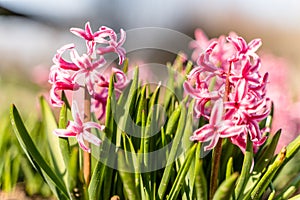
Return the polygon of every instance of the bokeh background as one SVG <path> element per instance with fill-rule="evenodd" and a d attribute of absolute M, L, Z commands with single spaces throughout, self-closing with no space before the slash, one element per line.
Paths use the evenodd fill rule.
<path fill-rule="evenodd" d="M 2 113 L 7 111 L 11 103 L 16 103 L 22 112 L 34 112 L 34 106 L 37 101 L 37 95 L 46 92 L 49 86 L 47 83 L 48 73 L 52 63 L 52 58 L 58 48 L 65 44 L 73 42 L 78 39 L 68 31 L 72 27 L 84 27 L 85 22 L 90 21 L 94 31 L 103 24 L 117 30 L 121 28 L 125 30 L 147 27 L 163 27 L 181 32 L 193 38 L 195 29 L 200 28 L 210 37 L 218 37 L 223 34 L 227 34 L 232 31 L 243 37 L 248 41 L 255 38 L 262 38 L 263 44 L 260 50 L 266 59 L 267 70 L 271 72 L 270 84 L 273 84 L 271 96 L 277 99 L 280 103 L 276 112 L 277 121 L 281 124 L 276 127 L 282 127 L 287 142 L 298 135 L 300 120 L 299 86 L 300 66 L 300 1 L 296 0 L 285 1 L 281 0 L 267 0 L 263 1 L 257 0 L 248 1 L 228 0 L 221 1 L 213 0 L 208 1 L 202 0 L 165 0 L 139 1 L 129 0 L 125 1 L 119 0 L 46 0 L 42 1 L 34 0 L 0 0 L 0 105 Z"/>

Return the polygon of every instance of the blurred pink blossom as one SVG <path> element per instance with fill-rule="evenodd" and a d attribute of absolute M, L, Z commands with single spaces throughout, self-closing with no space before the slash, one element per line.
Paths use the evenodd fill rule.
<path fill-rule="evenodd" d="M 286 145 L 299 135 L 300 131 L 300 120 L 299 116 L 300 106 L 299 99 L 293 99 L 292 89 L 290 88 L 289 77 L 290 64 L 283 58 L 277 57 L 271 54 L 264 53 L 261 57 L 263 66 L 265 66 L 261 70 L 262 73 L 268 71 L 270 76 L 269 80 L 269 84 L 267 85 L 268 95 L 272 100 L 274 104 L 274 114 L 273 121 L 271 129 L 271 133 L 273 134 L 280 129 L 282 129 L 282 133 L 277 147 L 277 152 L 279 152 L 282 147 Z"/>

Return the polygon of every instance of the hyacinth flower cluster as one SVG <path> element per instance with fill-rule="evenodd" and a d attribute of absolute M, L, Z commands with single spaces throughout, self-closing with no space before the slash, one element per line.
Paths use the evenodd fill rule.
<path fill-rule="evenodd" d="M 125 59 L 125 50 L 122 46 L 126 38 L 126 33 L 122 28 L 120 31 L 120 36 L 119 41 L 115 31 L 110 28 L 102 25 L 97 31 L 93 33 L 89 22 L 86 22 L 84 30 L 79 28 L 71 28 L 70 32 L 84 39 L 86 43 L 86 53 L 79 55 L 74 44 L 69 44 L 65 45 L 58 50 L 53 59 L 54 64 L 51 68 L 49 78 L 49 82 L 52 86 L 50 92 L 50 99 L 52 106 L 61 107 L 64 103 L 61 97 L 61 91 L 76 91 L 83 87 L 87 91 L 91 99 L 91 111 L 96 113 L 98 120 L 104 117 L 107 100 L 110 74 L 105 74 L 104 72 L 107 62 L 104 56 L 109 53 L 117 53 L 119 60 L 118 64 L 121 65 Z M 85 143 L 85 141 L 99 146 L 101 142 L 98 138 L 90 133 L 90 128 L 96 128 L 102 131 L 104 127 L 94 122 L 84 122 L 82 118 L 83 114 L 78 107 L 76 99 L 72 99 L 72 113 L 74 121 L 69 122 L 66 129 L 57 129 L 53 132 L 58 136 L 63 137 L 76 137 L 81 148 L 85 151 L 90 152 L 90 148 Z M 116 91 L 119 92 L 128 84 L 127 78 L 123 71 L 113 67 L 111 73 L 115 75 L 115 81 L 114 86 Z M 63 55 L 69 53 L 70 60 L 68 60 L 63 57 Z"/>
<path fill-rule="evenodd" d="M 216 146 L 220 138 L 229 138 L 232 143 L 236 145 L 244 152 L 246 148 L 248 134 L 253 144 L 253 150 L 256 151 L 266 140 L 264 133 L 267 129 L 260 129 L 259 123 L 269 115 L 271 106 L 270 100 L 266 95 L 266 85 L 268 81 L 268 73 L 261 74 L 259 70 L 261 66 L 261 59 L 256 53 L 257 49 L 261 46 L 261 39 L 255 39 L 248 43 L 242 38 L 231 32 L 228 37 L 222 36 L 217 39 L 208 40 L 201 30 L 196 30 L 196 40 L 191 43 L 191 47 L 195 49 L 192 59 L 196 60 L 197 66 L 188 75 L 187 79 L 184 84 L 184 88 L 187 93 L 196 100 L 194 110 L 197 117 L 205 117 L 210 122 L 196 130 L 190 138 L 193 141 L 207 142 L 209 144 L 204 147 L 204 150 L 211 150 Z"/>

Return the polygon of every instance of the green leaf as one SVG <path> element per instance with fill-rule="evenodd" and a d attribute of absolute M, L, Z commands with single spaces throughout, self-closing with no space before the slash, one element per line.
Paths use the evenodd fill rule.
<path fill-rule="evenodd" d="M 72 148 L 69 159 L 68 167 L 68 171 L 69 179 L 68 178 L 69 183 L 69 187 L 70 189 L 74 189 L 74 187 L 78 184 L 79 166 L 79 149 L 77 145 L 76 147 Z"/>
<path fill-rule="evenodd" d="M 106 140 L 111 140 L 113 136 L 114 130 L 113 123 L 114 125 L 113 111 L 115 108 L 115 102 L 114 87 L 113 76 L 111 76 L 108 91 L 108 95 L 106 107 L 106 115 L 105 130 L 105 134 L 106 138 L 105 139 L 102 144 L 102 150 L 99 154 L 97 159 L 100 159 L 100 155 L 103 159 L 102 161 L 98 160 L 95 166 L 93 171 L 88 189 L 89 197 L 91 199 L 100 199 L 101 189 L 106 177 L 107 167 L 105 163 L 108 158 L 108 153 L 110 150 L 110 146 L 109 142 L 105 141 Z"/>
<path fill-rule="evenodd" d="M 248 135 L 246 149 L 244 156 L 244 159 L 241 173 L 237 181 L 237 184 L 235 190 L 235 197 L 238 199 L 243 196 L 243 192 L 245 188 L 247 182 L 250 175 L 250 172 L 253 161 L 253 146 L 252 141 L 251 141 L 249 136 Z"/>
<path fill-rule="evenodd" d="M 207 182 L 205 174 L 203 168 L 203 160 L 199 158 L 201 158 L 201 144 L 198 144 L 195 156 L 195 190 L 197 199 L 207 200 L 208 199 L 207 188 Z"/>
<path fill-rule="evenodd" d="M 70 189 L 73 189 L 69 183 L 73 180 L 75 179 L 71 177 L 72 176 L 69 176 L 70 171 L 72 171 L 75 167 L 75 169 L 78 167 L 73 165 L 78 164 L 78 163 L 71 164 L 71 166 L 70 167 L 71 151 L 70 146 L 69 139 L 64 137 L 59 137 L 58 139 L 59 143 L 59 147 L 61 151 L 61 154 L 63 158 L 65 166 L 67 166 L 67 169 L 65 177 L 66 186 L 67 184 Z M 67 109 L 67 105 L 65 104 L 63 104 L 60 111 L 58 127 L 61 129 L 65 129 L 67 125 L 68 120 Z M 75 186 L 74 183 L 73 186 Z M 66 179 L 67 177 L 67 181 Z"/>
<path fill-rule="evenodd" d="M 176 199 L 180 191 L 184 181 L 187 173 L 190 168 L 190 165 L 194 157 L 196 147 L 200 144 L 198 143 L 192 146 L 187 153 L 187 155 L 182 166 L 180 168 L 178 172 L 175 180 L 169 194 L 167 195 L 167 199 L 172 199 L 170 200 Z"/>
<path fill-rule="evenodd" d="M 289 144 L 286 148 L 286 156 L 283 162 L 282 167 L 291 159 L 293 158 L 296 153 L 300 150 L 300 134 L 298 137 L 291 142 Z"/>
<path fill-rule="evenodd" d="M 231 196 L 233 192 L 236 181 L 239 175 L 238 173 L 233 173 L 229 178 L 222 182 L 222 183 L 217 190 L 213 198 L 213 200 L 221 200 L 230 199 Z"/>
<path fill-rule="evenodd" d="M 135 169 L 134 171 L 137 172 L 139 171 L 139 165 L 137 157 L 132 141 L 129 136 L 124 133 L 122 134 L 124 143 L 124 148 L 126 164 L 131 166 L 129 167 Z M 130 154 L 130 156 L 127 155 Z"/>
<path fill-rule="evenodd" d="M 19 114 L 15 106 L 13 105 L 12 104 L 10 111 L 10 115 L 12 126 L 20 144 L 27 156 L 29 158 L 39 172 L 40 171 L 45 177 L 46 178 L 50 179 L 49 180 L 48 184 L 56 187 L 61 193 L 64 197 L 66 199 L 70 198 L 69 193 L 64 183 L 62 178 L 54 171 L 44 159 L 36 147 L 34 143 L 29 135 Z"/>
<path fill-rule="evenodd" d="M 147 85 L 144 85 L 140 92 L 138 104 L 137 115 L 136 120 L 136 124 L 139 125 L 140 125 L 142 121 L 142 117 L 144 110 L 145 112 L 146 106 L 146 89 Z"/>
<path fill-rule="evenodd" d="M 176 132 L 173 142 L 170 153 L 168 157 L 168 159 L 167 164 L 162 177 L 161 182 L 158 189 L 158 194 L 160 199 L 163 199 L 166 191 L 171 174 L 172 166 L 175 159 L 178 148 L 182 135 L 183 131 L 179 132 L 179 128 L 178 130 L 177 128 L 178 134 Z M 186 113 L 186 109 L 184 106 L 180 105 L 172 114 L 167 124 L 166 133 L 166 135 L 168 135 L 175 131 L 178 125 L 179 116 L 181 119 L 181 121 L 183 121 L 185 117 Z M 183 123 L 185 122 L 181 122 L 181 124 Z"/>
<path fill-rule="evenodd" d="M 299 200 L 300 198 L 300 194 L 297 195 L 293 197 L 288 199 L 289 200 Z"/>
<path fill-rule="evenodd" d="M 274 161 L 268 168 L 266 172 L 261 178 L 255 186 L 253 190 L 251 192 L 251 199 L 260 199 L 260 198 L 263 194 L 268 186 L 271 182 L 278 169 L 280 168 L 286 158 L 286 154 L 287 152 L 285 148 L 281 150 L 281 151 L 278 155 Z M 244 199 L 248 199 L 250 197 L 246 196 L 248 197 Z"/>
<path fill-rule="evenodd" d="M 268 198 L 268 200 L 273 200 L 275 196 L 276 191 L 274 190 L 273 189 Z"/>
<path fill-rule="evenodd" d="M 258 172 L 262 172 L 265 167 L 269 164 L 274 157 L 274 153 L 276 149 L 281 133 L 281 130 L 278 130 L 274 136 L 267 141 L 269 143 L 265 145 L 263 151 L 262 149 L 261 153 L 258 158 L 256 162 L 256 164 L 254 168 L 254 171 Z"/>
<path fill-rule="evenodd" d="M 170 105 L 172 97 L 174 97 L 174 90 L 175 92 L 174 83 L 175 83 L 174 76 L 175 71 L 174 70 L 172 67 L 173 66 L 167 66 L 168 71 L 169 75 L 168 78 L 166 91 L 164 95 L 164 106 L 166 109 Z"/>
<path fill-rule="evenodd" d="M 191 134 L 192 136 L 193 130 L 193 123 L 194 103 L 196 101 L 192 100 L 193 101 L 189 102 L 189 105 L 187 113 L 187 117 L 186 122 L 182 139 L 182 144 L 184 149 L 188 149 L 194 142 L 193 143 L 190 139 Z M 187 99 L 184 99 L 184 103 L 186 101 Z M 198 158 L 200 159 L 200 155 Z"/>
<path fill-rule="evenodd" d="M 120 151 L 118 153 L 118 159 L 119 171 L 118 171 L 122 180 L 125 193 L 127 197 L 127 199 L 134 200 L 139 200 L 141 199 L 140 195 L 138 191 L 138 187 L 136 185 L 135 178 L 135 174 L 133 173 L 129 173 L 122 170 L 122 169 L 126 169 L 128 167 L 126 163 L 125 155 Z"/>
<path fill-rule="evenodd" d="M 282 200 L 286 199 L 290 197 L 298 190 L 299 190 L 300 186 L 300 175 L 298 175 L 288 186 L 283 189 L 281 193 L 276 196 L 276 200 Z"/>
<path fill-rule="evenodd" d="M 186 66 L 185 73 L 188 74 L 190 72 L 193 67 L 193 63 L 190 61 L 189 60 Z"/>
<path fill-rule="evenodd" d="M 40 104 L 42 109 L 42 113 L 44 126 L 44 131 L 47 136 L 47 139 L 51 157 L 54 168 L 56 172 L 57 173 L 65 178 L 67 177 L 63 175 L 66 174 L 66 167 L 64 159 L 61 152 L 60 146 L 59 137 L 58 137 L 52 133 L 57 128 L 57 124 L 55 118 L 51 109 L 46 101 L 43 97 L 40 97 Z"/>
<path fill-rule="evenodd" d="M 155 128 L 158 124 L 156 116 L 158 111 L 157 112 L 157 108 L 155 108 L 156 103 L 157 105 L 160 88 L 160 85 L 159 85 L 151 96 L 148 108 L 149 112 L 147 117 L 145 131 L 143 137 L 143 144 L 144 142 L 143 148 L 144 148 L 143 152 L 145 153 L 144 156 L 144 161 L 145 167 L 148 167 L 148 162 L 150 162 L 149 158 L 148 157 L 149 154 L 147 153 L 151 151 L 151 146 L 150 141 L 151 143 L 150 137 L 153 132 L 156 131 Z"/>
<path fill-rule="evenodd" d="M 233 171 L 233 157 L 230 157 L 228 160 L 226 167 L 226 179 L 227 179 L 232 175 Z"/>
<path fill-rule="evenodd" d="M 127 57 L 124 61 L 123 68 L 123 72 L 126 74 L 128 72 L 129 62 Z"/>

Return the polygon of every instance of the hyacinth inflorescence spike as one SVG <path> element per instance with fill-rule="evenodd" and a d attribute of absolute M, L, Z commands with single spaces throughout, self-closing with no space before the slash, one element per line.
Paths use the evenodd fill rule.
<path fill-rule="evenodd" d="M 265 141 L 264 131 L 259 128 L 259 122 L 269 115 L 271 103 L 269 98 L 266 95 L 266 85 L 268 81 L 268 73 L 260 74 L 259 70 L 261 66 L 261 62 L 260 58 L 256 53 L 257 49 L 261 46 L 261 39 L 255 39 L 248 43 L 241 37 L 238 36 L 234 33 L 230 33 L 228 37 L 222 36 L 209 40 L 201 30 L 196 30 L 196 40 L 191 43 L 191 47 L 193 47 L 194 51 L 192 59 L 198 64 L 188 75 L 183 87 L 187 93 L 196 100 L 194 110 L 197 117 L 204 117 L 210 122 L 194 131 L 190 139 L 194 141 L 209 142 L 204 148 L 206 151 L 214 148 L 220 138 L 228 138 L 244 152 L 246 147 L 248 133 L 253 144 L 255 152 Z"/>
<path fill-rule="evenodd" d="M 104 70 L 107 63 L 105 58 L 105 54 L 112 53 L 117 53 L 119 60 L 118 64 L 121 65 L 125 59 L 125 50 L 122 46 L 124 43 L 127 35 L 123 29 L 120 30 L 120 36 L 119 41 L 115 31 L 110 28 L 102 25 L 97 31 L 93 33 L 89 21 L 85 25 L 85 29 L 75 28 L 71 28 L 70 31 L 77 36 L 84 39 L 86 44 L 86 52 L 81 55 L 78 52 L 75 45 L 71 43 L 63 46 L 58 50 L 53 59 L 54 65 L 51 67 L 49 77 L 49 82 L 52 86 L 50 92 L 50 101 L 53 106 L 60 107 L 64 104 L 63 100 L 61 98 L 61 91 L 76 91 L 82 88 L 86 88 L 91 98 L 91 111 L 94 112 L 99 119 L 104 118 L 108 94 L 109 80 L 111 74 L 115 75 L 114 89 L 118 94 L 127 85 L 128 81 L 127 77 L 124 72 L 114 67 L 112 68 L 111 73 L 104 73 Z M 80 115 L 77 104 L 75 99 L 71 99 L 72 103 L 72 113 L 74 121 L 70 121 L 66 129 L 57 129 L 53 132 L 60 137 L 76 137 L 81 148 L 85 151 L 89 152 L 91 150 L 83 143 L 86 141 L 100 146 L 101 141 L 89 132 L 89 128 L 96 128 L 103 131 L 103 126 L 97 125 L 93 122 L 83 122 Z M 63 55 L 69 53 L 69 60 L 66 60 Z"/>

